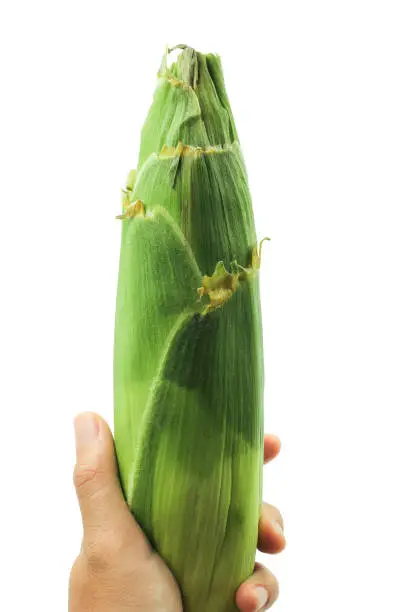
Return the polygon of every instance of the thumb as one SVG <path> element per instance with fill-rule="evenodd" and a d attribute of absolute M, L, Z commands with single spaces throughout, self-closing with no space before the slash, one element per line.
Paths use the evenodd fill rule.
<path fill-rule="evenodd" d="M 79 502 L 84 529 L 85 537 L 93 539 L 101 532 L 111 531 L 131 525 L 134 530 L 136 523 L 130 513 L 123 496 L 119 482 L 113 438 L 108 425 L 101 417 L 94 413 L 86 412 L 77 416 L 74 421 L 76 448 L 76 464 L 74 472 L 74 482 Z"/>

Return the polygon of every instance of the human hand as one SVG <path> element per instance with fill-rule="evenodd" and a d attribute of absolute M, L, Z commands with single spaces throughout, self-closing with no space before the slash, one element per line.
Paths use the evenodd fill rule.
<path fill-rule="evenodd" d="M 74 480 L 82 516 L 84 532 L 81 550 L 71 569 L 69 595 L 69 612 L 182 612 L 182 602 L 177 582 L 161 558 L 152 548 L 146 537 L 130 512 L 122 494 L 118 478 L 113 438 L 108 426 L 102 418 L 92 413 L 84 413 L 75 418 L 75 426 L 77 454 Z M 235 602 L 241 612 L 252 612 L 269 608 L 278 596 L 278 585 L 274 576 L 262 565 L 256 563 L 253 575 L 238 588 Z M 282 551 L 285 545 L 282 520 L 279 510 L 264 503 L 260 521 L 258 547 L 261 551 L 273 554 Z M 275 436 L 265 436 L 265 464 L 279 454 L 280 442 Z"/>

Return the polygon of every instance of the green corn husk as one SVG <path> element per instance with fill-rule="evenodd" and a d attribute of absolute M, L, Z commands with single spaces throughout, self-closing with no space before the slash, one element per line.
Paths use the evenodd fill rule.
<path fill-rule="evenodd" d="M 184 610 L 188 612 L 227 612 L 235 610 L 235 590 L 253 572 L 261 502 L 263 443 L 263 352 L 258 280 L 259 256 L 246 172 L 226 91 L 219 56 L 202 54 L 184 46 L 175 63 L 168 69 L 166 52 L 153 102 L 143 129 L 138 168 L 130 173 L 124 194 L 122 236 L 116 312 L 114 378 L 115 400 L 115 438 L 121 481 L 128 504 L 153 545 L 169 566 L 181 586 Z"/>

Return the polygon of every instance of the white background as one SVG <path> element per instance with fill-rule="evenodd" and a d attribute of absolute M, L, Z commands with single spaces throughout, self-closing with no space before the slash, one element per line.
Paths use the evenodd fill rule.
<path fill-rule="evenodd" d="M 0 608 L 10 612 L 35 609 L 53 612 L 66 609 L 68 571 L 80 544 L 81 525 L 71 480 L 74 453 L 72 419 L 77 411 L 97 410 L 112 423 L 112 345 L 120 224 L 114 219 L 120 208 L 120 188 L 137 159 L 139 132 L 151 99 L 164 44 L 187 43 L 203 51 L 218 51 L 223 58 L 225 77 L 249 171 L 259 236 L 272 235 L 272 242 L 265 245 L 262 273 L 266 364 L 266 429 L 279 434 L 283 443 L 282 455 L 265 473 L 265 498 L 282 508 L 289 546 L 284 554 L 267 561 L 281 582 L 281 597 L 274 609 L 284 612 L 404 611 L 408 610 L 407 567 L 408 296 L 407 291 L 408 163 L 407 7 L 404 1 L 320 0 L 229 2 L 43 1 L 3 1 L 0 10 L 1 95 L 0 100 L 0 244 L 1 472 L 2 498 L 0 513 L 2 572 Z"/>

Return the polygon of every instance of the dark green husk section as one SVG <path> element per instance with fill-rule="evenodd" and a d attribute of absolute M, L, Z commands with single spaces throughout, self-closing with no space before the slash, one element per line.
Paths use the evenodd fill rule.
<path fill-rule="evenodd" d="M 186 47 L 169 69 L 163 61 L 153 102 L 142 131 L 138 170 L 129 180 L 127 195 L 129 202 L 143 201 L 147 213 L 123 219 L 115 334 L 115 439 L 122 486 L 132 512 L 179 581 L 186 612 L 227 612 L 236 610 L 234 599 L 237 587 L 253 572 L 261 498 L 261 469 L 263 453 L 263 358 L 258 276 L 251 273 L 221 307 L 206 312 L 196 293 L 205 275 L 212 276 L 217 262 L 223 261 L 229 271 L 236 263 L 249 268 L 256 237 L 247 177 L 223 78 L 220 60 L 216 55 L 204 55 Z"/>

